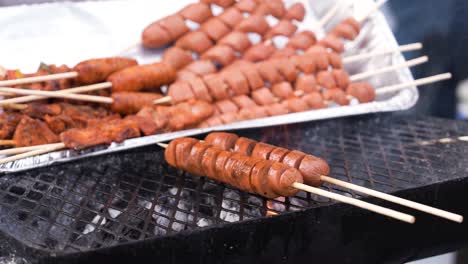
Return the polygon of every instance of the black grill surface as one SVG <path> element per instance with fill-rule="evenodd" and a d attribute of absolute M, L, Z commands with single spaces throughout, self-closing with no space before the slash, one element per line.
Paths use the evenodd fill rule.
<path fill-rule="evenodd" d="M 204 231 L 225 226 L 229 223 L 239 222 L 272 221 L 283 216 L 269 217 L 278 214 L 284 216 L 299 214 L 305 209 L 328 207 L 333 208 L 331 200 L 300 192 L 296 197 L 269 201 L 258 196 L 239 191 L 219 183 L 170 168 L 164 161 L 163 150 L 156 146 L 99 157 L 19 173 L 2 175 L 0 179 L 0 230 L 6 237 L 5 243 L 11 246 L 5 253 L 13 249 L 18 255 L 33 256 L 66 256 L 73 253 L 98 250 L 121 244 L 128 245 L 145 239 L 170 237 L 178 233 L 189 234 L 198 229 Z M 468 135 L 468 124 L 464 123 L 432 118 L 397 118 L 385 115 L 352 118 L 254 130 L 238 131 L 238 134 L 292 149 L 296 149 L 322 157 L 330 163 L 334 177 L 389 193 L 417 188 L 462 178 L 467 168 L 468 142 L 457 140 L 453 142 L 439 142 L 434 140 Z M 361 198 L 355 194 L 325 185 L 326 189 Z M 382 221 L 392 221 L 380 216 L 374 216 L 376 226 Z M 314 221 L 321 221 L 320 217 L 315 216 Z"/>

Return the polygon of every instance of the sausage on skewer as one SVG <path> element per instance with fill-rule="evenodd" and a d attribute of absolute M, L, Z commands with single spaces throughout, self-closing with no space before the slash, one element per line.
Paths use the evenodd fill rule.
<path fill-rule="evenodd" d="M 228 184 L 245 191 L 258 194 L 270 198 L 275 198 L 281 196 L 292 196 L 298 191 L 290 186 L 295 182 L 303 183 L 302 174 L 296 169 L 292 168 L 282 163 L 249 157 L 238 153 L 222 150 L 205 142 L 190 138 L 180 138 L 170 142 L 165 152 L 165 159 L 173 167 L 192 173 L 199 175 L 204 175 L 209 178 Z"/>
<path fill-rule="evenodd" d="M 240 152 L 245 155 L 255 158 L 280 162 L 298 170 L 301 172 L 304 178 L 304 183 L 313 186 L 320 186 L 320 175 L 329 175 L 330 171 L 329 165 L 323 159 L 298 151 L 286 149 L 244 138 L 239 138 L 236 134 L 219 132 L 213 132 L 206 136 L 205 141 L 212 145 L 227 151 Z"/>

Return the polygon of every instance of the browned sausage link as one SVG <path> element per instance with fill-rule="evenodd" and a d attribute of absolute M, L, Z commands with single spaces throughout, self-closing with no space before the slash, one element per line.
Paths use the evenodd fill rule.
<path fill-rule="evenodd" d="M 316 37 L 314 33 L 310 31 L 303 31 L 301 32 L 293 35 L 289 40 L 287 44 L 287 47 L 291 47 L 297 50 L 306 50 L 316 43 L 317 41 Z"/>
<path fill-rule="evenodd" d="M 172 42 L 172 38 L 168 31 L 162 27 L 159 23 L 159 21 L 157 21 L 147 26 L 143 31 L 141 36 L 142 40 L 142 45 L 147 48 L 154 48 L 154 49 L 162 47 Z"/>
<path fill-rule="evenodd" d="M 265 34 L 265 38 L 268 39 L 272 38 L 276 36 L 282 36 L 289 37 L 293 36 L 297 29 L 297 26 L 294 24 L 289 20 L 283 19 L 285 20 L 282 20 L 274 26 Z"/>
<path fill-rule="evenodd" d="M 195 22 L 200 24 L 204 22 L 213 16 L 210 6 L 204 3 L 194 3 L 188 5 L 180 11 L 179 12 L 179 13 L 183 18 L 188 19 Z"/>
<path fill-rule="evenodd" d="M 201 56 L 201 59 L 208 60 L 212 61 L 222 66 L 226 66 L 230 64 L 235 60 L 236 60 L 236 56 L 235 52 L 230 46 L 224 45 L 217 45 L 213 47 L 212 47 Z"/>
<path fill-rule="evenodd" d="M 242 20 L 236 27 L 236 30 L 247 33 L 252 32 L 262 35 L 266 34 L 270 27 L 265 17 L 263 16 L 256 15 L 252 15 L 247 18 Z"/>
<path fill-rule="evenodd" d="M 214 100 L 213 99 L 210 94 L 208 88 L 202 78 L 198 77 L 188 80 L 188 81 L 196 98 L 199 100 L 207 102 L 211 102 Z"/>
<path fill-rule="evenodd" d="M 178 47 L 171 47 L 166 50 L 163 54 L 162 62 L 163 60 L 163 62 L 172 66 L 177 70 L 181 69 L 192 62 L 193 62 L 193 58 L 191 52 L 182 49 Z"/>
<path fill-rule="evenodd" d="M 241 71 L 237 69 L 227 69 L 221 73 L 224 79 L 225 82 L 229 87 L 230 94 L 237 95 L 249 94 L 250 90 L 249 88 L 249 84 L 247 79 Z"/>
<path fill-rule="evenodd" d="M 268 41 L 264 41 L 266 42 L 261 42 L 256 44 L 252 46 L 248 49 L 245 52 L 242 58 L 248 61 L 255 62 L 257 62 L 265 60 L 269 58 L 276 50 L 275 46 L 270 42 Z"/>
<path fill-rule="evenodd" d="M 216 109 L 217 109 L 219 113 L 224 114 L 226 113 L 237 112 L 239 109 L 236 104 L 235 104 L 230 100 L 226 99 L 226 100 L 219 101 L 215 103 Z"/>
<path fill-rule="evenodd" d="M 323 71 L 328 69 L 330 65 L 329 60 L 328 52 L 325 48 L 320 46 L 314 45 L 305 52 L 307 53 L 301 56 L 303 56 L 314 63 L 316 71 Z"/>
<path fill-rule="evenodd" d="M 337 87 L 343 90 L 346 90 L 350 83 L 351 83 L 349 75 L 347 72 L 341 69 L 333 69 L 331 72 L 335 80 Z"/>
<path fill-rule="evenodd" d="M 311 109 L 319 109 L 326 108 L 327 106 L 324 101 L 321 94 L 317 91 L 309 93 L 308 93 L 301 98 L 307 103 L 307 104 L 310 108 Z"/>
<path fill-rule="evenodd" d="M 238 9 L 239 11 L 247 13 L 253 13 L 257 6 L 257 2 L 254 0 L 241 0 L 237 2 L 234 7 Z"/>
<path fill-rule="evenodd" d="M 189 71 L 193 73 L 198 76 L 201 76 L 214 73 L 217 71 L 216 66 L 211 61 L 207 60 L 198 60 L 193 62 L 186 66 L 185 70 Z"/>
<path fill-rule="evenodd" d="M 340 105 L 349 105 L 350 102 L 346 95 L 346 94 L 343 90 L 335 88 L 336 89 L 327 89 L 322 92 L 322 95 L 325 100 L 334 102 Z"/>
<path fill-rule="evenodd" d="M 205 141 L 210 144 L 224 150 L 236 152 L 238 148 L 232 147 L 241 144 L 246 144 L 243 142 L 249 142 L 249 146 L 252 150 L 249 156 L 266 160 L 281 162 L 291 167 L 299 170 L 303 175 L 305 183 L 314 186 L 320 186 L 320 175 L 329 175 L 330 171 L 329 165 L 322 159 L 309 154 L 307 154 L 297 151 L 290 151 L 286 149 L 244 138 L 238 138 L 237 135 L 229 133 L 222 133 L 214 132 L 209 134 L 205 137 Z M 237 139 L 236 143 L 232 143 L 232 142 Z"/>
<path fill-rule="evenodd" d="M 171 40 L 174 41 L 176 40 L 186 33 L 190 31 L 190 30 L 187 25 L 186 25 L 183 17 L 177 14 L 175 15 L 171 15 L 166 17 L 159 20 L 159 25 L 168 32 L 171 37 Z"/>
<path fill-rule="evenodd" d="M 118 113 L 127 115 L 136 113 L 144 107 L 147 106 L 151 106 L 154 104 L 154 100 L 158 99 L 162 97 L 162 95 L 158 93 L 152 93 L 130 92 L 117 92 L 112 94 L 113 102 L 111 106 L 111 110 Z"/>
<path fill-rule="evenodd" d="M 315 76 L 312 74 L 304 74 L 300 76 L 296 79 L 295 86 L 295 90 L 299 91 L 303 91 L 305 93 L 318 92 L 319 90 Z"/>
<path fill-rule="evenodd" d="M 296 55 L 296 51 L 294 48 L 290 47 L 284 47 L 286 48 L 276 50 L 276 51 L 269 57 L 273 59 L 278 58 L 288 58 L 293 56 Z"/>
<path fill-rule="evenodd" d="M 327 48 L 329 48 L 338 53 L 340 53 L 344 52 L 344 44 L 342 40 L 341 40 L 337 37 L 333 35 L 327 35 L 319 41 L 317 45 L 320 46 Z"/>
<path fill-rule="evenodd" d="M 246 108 L 250 108 L 258 106 L 249 96 L 245 95 L 241 95 L 233 98 L 232 99 L 233 102 L 241 109 Z"/>
<path fill-rule="evenodd" d="M 348 18 L 341 22 L 335 27 L 331 30 L 329 34 L 341 38 L 349 40 L 353 40 L 359 35 L 360 31 L 360 25 L 358 21 L 357 21 L 353 18 Z"/>
<path fill-rule="evenodd" d="M 262 4 L 266 6 L 266 12 L 263 14 L 266 15 L 270 14 L 279 19 L 280 19 L 285 16 L 287 11 L 282 0 L 270 0 L 266 1 L 261 1 Z"/>
<path fill-rule="evenodd" d="M 280 83 L 274 84 L 272 87 L 272 92 L 277 98 L 286 99 L 289 97 L 293 96 L 294 94 L 293 88 L 289 82 L 282 82 Z"/>
<path fill-rule="evenodd" d="M 169 86 L 168 92 L 168 96 L 170 96 L 173 103 L 177 103 L 196 98 L 194 93 L 191 88 L 191 85 L 187 82 L 189 81 L 178 81 L 173 84 Z"/>
<path fill-rule="evenodd" d="M 220 45 L 226 45 L 238 52 L 243 52 L 251 46 L 251 43 L 249 39 L 245 33 L 234 31 L 236 32 L 232 32 L 221 39 L 219 42 Z"/>
<path fill-rule="evenodd" d="M 297 182 L 303 182 L 302 176 L 298 170 L 291 168 L 284 164 L 271 161 L 266 161 L 223 150 L 219 150 L 207 143 L 188 138 L 182 138 L 170 142 L 165 152 L 165 158 L 170 165 L 193 174 L 204 175 L 209 178 L 226 183 L 245 191 L 250 192 L 254 192 L 269 198 L 274 198 L 280 196 L 291 196 L 298 192 L 291 187 L 292 183 Z M 178 148 L 181 154 L 177 155 L 176 151 Z"/>
<path fill-rule="evenodd" d="M 333 89 L 338 88 L 336 81 L 332 72 L 327 70 L 325 71 L 320 71 L 316 76 L 316 77 L 318 84 L 324 88 L 329 89 Z"/>
<path fill-rule="evenodd" d="M 225 82 L 223 77 L 221 75 L 217 74 L 213 74 L 209 75 L 203 76 L 203 79 L 206 85 L 207 86 L 211 96 L 216 100 L 221 100 L 225 99 L 229 97 L 228 86 Z"/>
<path fill-rule="evenodd" d="M 304 5 L 301 3 L 295 3 L 289 7 L 284 17 L 285 19 L 292 20 L 303 21 L 304 17 L 305 17 L 306 11 Z"/>
<path fill-rule="evenodd" d="M 113 73 L 129 67 L 135 66 L 138 64 L 136 60 L 128 58 L 113 57 L 111 58 L 104 58 L 94 59 L 83 61 L 76 65 L 76 66 L 72 69 L 78 73 L 77 81 L 81 84 L 90 84 L 102 82 L 104 81 Z"/>
<path fill-rule="evenodd" d="M 160 87 L 164 85 L 172 83 L 176 77 L 176 72 L 173 67 L 164 63 L 156 63 L 154 64 L 140 65 L 126 68 L 110 75 L 108 79 L 112 84 L 113 91 L 141 91 Z"/>
<path fill-rule="evenodd" d="M 213 46 L 213 43 L 211 39 L 204 32 L 200 31 L 196 31 L 186 34 L 182 37 L 176 42 L 176 46 L 189 51 L 196 52 L 199 54 L 201 54 Z"/>
<path fill-rule="evenodd" d="M 240 137 L 233 133 L 219 132 L 214 132 L 209 134 L 205 137 L 205 141 L 224 150 L 231 151 L 234 147 L 236 143 L 239 138 Z"/>
<path fill-rule="evenodd" d="M 369 83 L 365 82 L 359 82 L 355 83 L 351 83 L 348 87 L 346 91 L 347 93 L 348 94 L 354 97 L 361 103 L 366 103 L 374 101 L 375 99 L 376 94 L 375 93 L 375 89 Z"/>
<path fill-rule="evenodd" d="M 213 17 L 201 25 L 200 30 L 202 31 L 210 37 L 213 41 L 217 41 L 219 40 L 230 32 L 231 30 L 222 20 L 217 17 Z"/>

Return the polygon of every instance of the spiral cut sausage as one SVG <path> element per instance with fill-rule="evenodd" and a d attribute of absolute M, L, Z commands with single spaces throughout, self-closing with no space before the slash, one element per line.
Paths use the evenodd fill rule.
<path fill-rule="evenodd" d="M 263 48 L 261 44 L 252 47 L 252 43 L 247 34 L 254 33 L 264 39 L 268 39 L 278 35 L 289 37 L 296 33 L 297 27 L 291 20 L 303 18 L 302 11 L 304 8 L 301 3 L 293 5 L 286 13 L 282 0 L 272 4 L 264 4 L 254 0 L 243 0 L 236 3 L 234 6 L 227 8 L 218 16 L 210 18 L 201 25 L 199 30 L 186 34 L 176 42 L 177 47 L 193 53 L 198 57 L 203 60 L 209 61 L 218 67 L 225 67 L 241 57 L 244 52 L 249 49 L 246 59 L 257 61 L 262 59 L 266 59 L 265 55 L 269 55 L 276 50 L 272 45 L 268 46 L 269 50 L 261 52 Z M 169 61 L 169 56 L 163 56 L 165 61 L 176 66 L 176 69 L 182 69 L 185 64 L 191 62 L 175 56 L 170 56 L 174 59 L 178 59 L 181 61 L 173 62 Z M 279 22 L 271 28 L 265 16 L 272 14 L 281 15 Z M 255 12 L 259 9 L 266 8 L 262 13 Z M 184 79 L 189 75 L 183 74 Z M 244 18 L 243 14 L 250 14 Z"/>
<path fill-rule="evenodd" d="M 295 182 L 303 183 L 303 178 L 301 174 L 298 170 L 283 163 L 259 158 L 253 158 L 239 153 L 223 150 L 208 143 L 191 138 L 180 138 L 171 141 L 165 151 L 165 160 L 172 166 L 178 169 L 228 184 L 244 191 L 261 195 L 268 198 L 274 198 L 282 196 L 292 196 L 296 194 L 297 190 L 291 186 Z"/>
<path fill-rule="evenodd" d="M 344 90 L 335 88 L 321 91 L 315 90 L 306 91 L 304 95 L 299 97 L 291 93 L 289 85 L 285 84 L 281 84 L 275 89 L 271 90 L 267 88 L 259 89 L 253 92 L 250 102 L 241 104 L 239 103 L 238 96 L 231 99 L 226 99 L 216 103 L 218 114 L 207 119 L 198 127 L 207 127 L 220 125 L 247 120 L 267 117 L 311 110 L 321 109 L 327 107 L 328 103 L 333 102 L 339 105 L 348 105 L 350 102 L 348 95 L 352 96 L 361 103 L 365 103 L 372 102 L 375 98 L 375 90 L 369 83 L 363 82 L 351 83 L 346 89 L 346 93 Z M 279 97 L 287 98 L 280 102 L 278 100 Z M 272 93 L 276 91 L 277 95 Z M 315 82 L 314 78 L 311 82 Z"/>
<path fill-rule="evenodd" d="M 145 28 L 142 33 L 142 43 L 144 47 L 151 48 L 159 48 L 177 40 L 179 38 L 191 30 L 188 27 L 185 20 L 190 20 L 200 24 L 204 22 L 213 16 L 210 6 L 204 3 L 195 3 L 187 6 L 176 14 L 170 15 L 154 22 Z"/>
<path fill-rule="evenodd" d="M 245 138 L 239 137 L 236 134 L 220 132 L 213 132 L 205 137 L 205 142 L 226 151 L 230 151 L 234 152 L 257 159 L 269 160 L 276 162 L 280 162 L 292 168 L 299 170 L 302 174 L 305 184 L 319 187 L 321 182 L 320 177 L 322 175 L 327 176 L 330 172 L 329 166 L 325 160 L 309 154 L 294 150 L 290 150 L 283 148 Z"/>
<path fill-rule="evenodd" d="M 246 61 L 237 61 L 219 73 L 212 74 L 207 78 L 201 78 L 207 88 L 208 92 L 203 94 L 189 91 L 188 86 L 183 81 L 179 81 L 169 86 L 168 93 L 174 103 L 180 102 L 188 99 L 195 98 L 199 100 L 213 101 L 226 99 L 232 96 L 250 94 L 261 88 L 268 87 L 273 87 L 277 84 L 285 82 L 294 83 L 301 76 L 298 73 L 309 75 L 319 72 L 320 78 L 317 78 L 317 84 L 325 88 L 336 88 L 345 89 L 349 83 L 349 77 L 347 73 L 341 69 L 342 65 L 340 56 L 327 51 L 323 48 L 319 48 L 310 53 L 299 55 L 289 58 L 270 59 L 259 63 L 253 63 Z M 204 74 L 194 73 L 195 67 L 190 72 L 182 71 L 178 73 L 180 79 L 188 80 Z M 331 66 L 335 68 L 330 73 L 327 69 Z M 210 67 L 209 73 L 213 73 L 215 69 Z M 182 74 L 190 74 L 186 77 L 181 77 Z M 226 56 L 221 59 L 231 59 Z M 221 51 L 218 56 L 222 57 Z M 195 63 L 202 63 L 202 61 L 194 62 Z M 207 66 L 212 67 L 208 62 Z M 198 97 L 197 94 L 203 95 Z"/>

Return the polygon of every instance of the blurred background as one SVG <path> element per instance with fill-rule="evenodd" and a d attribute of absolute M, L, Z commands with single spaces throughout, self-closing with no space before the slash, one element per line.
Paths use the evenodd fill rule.
<path fill-rule="evenodd" d="M 390 20 L 397 39 L 401 43 L 420 41 L 424 43 L 424 49 L 418 53 L 429 55 L 430 63 L 412 69 L 416 79 L 440 72 L 452 72 L 454 78 L 449 82 L 438 83 L 420 89 L 420 98 L 416 106 L 407 112 L 407 114 L 421 114 L 449 118 L 468 119 L 468 82 L 463 81 L 468 78 L 468 54 L 466 50 L 468 42 L 468 21 L 465 17 L 468 13 L 468 0 L 389 0 L 385 10 L 387 16 Z"/>

